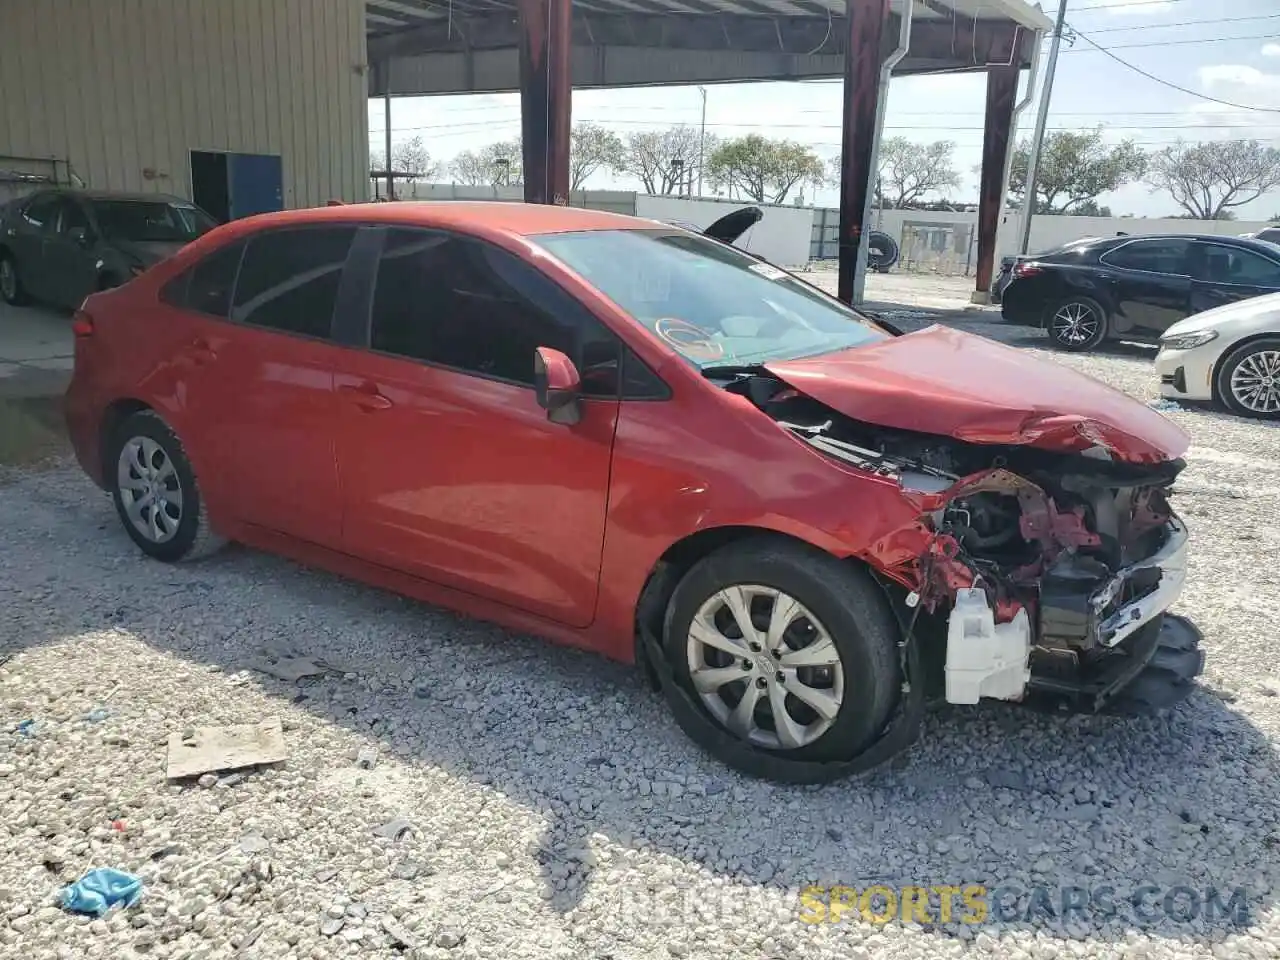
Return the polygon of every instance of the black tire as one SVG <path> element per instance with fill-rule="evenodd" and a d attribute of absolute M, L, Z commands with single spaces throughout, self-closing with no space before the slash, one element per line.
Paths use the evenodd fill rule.
<path fill-rule="evenodd" d="M 1253 409 L 1238 398 L 1232 388 L 1232 379 L 1241 365 L 1250 360 L 1256 363 L 1265 356 L 1271 360 L 1280 354 L 1280 337 L 1261 338 L 1241 345 L 1221 359 L 1214 379 L 1214 393 L 1220 404 L 1235 414 L 1256 419 L 1280 419 L 1280 410 Z M 1273 389 L 1280 391 L 1280 381 L 1273 381 Z"/>
<path fill-rule="evenodd" d="M 102 292 L 113 289 L 122 285 L 124 281 L 116 274 L 112 273 L 104 273 L 99 277 L 97 291 Z"/>
<path fill-rule="evenodd" d="M 0 299 L 13 306 L 21 306 L 31 302 L 18 274 L 16 261 L 12 254 L 4 250 L 0 255 Z"/>
<path fill-rule="evenodd" d="M 1045 328 L 1051 341 L 1060 348 L 1072 352 L 1087 352 L 1094 349 L 1106 340 L 1109 330 L 1109 316 L 1106 310 L 1098 301 L 1086 296 L 1069 296 L 1055 302 L 1045 313 Z M 1086 327 L 1082 330 L 1079 326 L 1072 327 L 1069 320 L 1061 315 L 1065 312 L 1076 313 L 1087 312 L 1087 316 L 1081 315 L 1076 322 Z"/>
<path fill-rule="evenodd" d="M 859 755 L 883 730 L 901 691 L 901 671 L 898 654 L 899 629 L 883 593 L 864 570 L 810 547 L 778 538 L 766 536 L 730 544 L 695 564 L 679 583 L 669 602 L 663 630 L 665 653 L 675 681 L 687 691 L 705 718 L 729 734 L 727 751 L 698 738 L 721 762 L 754 776 L 761 775 L 761 760 L 776 763 L 780 761 L 841 762 Z M 689 660 L 689 628 L 702 605 L 722 590 L 733 585 L 754 585 L 778 590 L 795 599 L 822 624 L 838 652 L 843 693 L 832 723 L 811 742 L 793 748 L 763 745 L 734 732 L 708 708 L 693 684 Z M 790 697 L 788 714 L 809 709 Z M 744 743 L 749 747 L 746 760 L 741 756 Z M 740 684 L 743 693 L 750 678 Z"/>
<path fill-rule="evenodd" d="M 165 562 L 199 559 L 216 551 L 225 541 L 213 533 L 192 467 L 177 436 L 156 412 L 145 410 L 129 416 L 112 432 L 106 464 L 107 481 L 117 512 L 126 532 L 142 551 L 152 558 Z M 182 498 L 174 530 L 162 540 L 154 539 L 141 531 L 130 516 L 126 498 L 132 496 L 121 487 L 121 460 L 127 448 L 135 442 L 150 441 L 172 465 L 172 477 Z M 173 512 L 165 508 L 165 514 L 173 524 Z M 134 470 L 129 476 L 140 476 Z"/>

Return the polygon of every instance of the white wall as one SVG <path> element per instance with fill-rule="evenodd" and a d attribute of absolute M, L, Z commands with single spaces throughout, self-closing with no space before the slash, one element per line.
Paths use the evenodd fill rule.
<path fill-rule="evenodd" d="M 762 209 L 765 216 L 734 244 L 783 267 L 801 267 L 808 263 L 813 221 L 813 209 L 806 207 L 754 204 Z M 749 201 L 695 200 L 663 196 L 636 195 L 636 216 L 660 221 L 684 220 L 702 228 L 734 210 L 753 205 Z"/>
<path fill-rule="evenodd" d="M 1121 230 L 1131 235 L 1176 234 L 1207 234 L 1233 236 L 1259 230 L 1266 226 L 1265 222 L 1243 221 L 1208 221 L 1154 218 L 1084 217 L 1038 215 L 1033 217 L 1028 252 L 1034 254 L 1083 237 L 1111 237 Z M 903 223 L 908 220 L 938 223 L 965 223 L 971 225 L 975 232 L 973 257 L 976 262 L 976 213 L 905 210 L 872 211 L 872 228 L 885 231 L 901 244 Z M 999 226 L 996 263 L 998 267 L 1000 257 L 1016 253 L 1020 238 L 1020 217 L 1015 213 L 1008 213 Z"/>
<path fill-rule="evenodd" d="M 455 184 L 421 183 L 410 183 L 398 182 L 396 186 L 396 196 L 402 200 L 487 200 L 509 202 L 519 202 L 523 200 L 523 188 L 519 186 L 475 186 Z M 570 192 L 569 205 L 631 215 L 635 215 L 636 195 L 628 191 L 586 190 Z M 378 195 L 386 195 L 385 180 L 370 186 L 371 196 L 376 190 Z"/>
<path fill-rule="evenodd" d="M 190 195 L 190 150 L 275 154 L 282 156 L 285 206 L 316 206 L 331 198 L 366 200 L 368 162 L 365 9 L 364 0 L 0 0 L 0 154 L 64 159 L 91 188 Z M 0 170 L 16 165 L 0 159 Z"/>

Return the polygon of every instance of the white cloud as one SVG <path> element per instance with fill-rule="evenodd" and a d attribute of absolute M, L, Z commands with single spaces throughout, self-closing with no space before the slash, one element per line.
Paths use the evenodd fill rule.
<path fill-rule="evenodd" d="M 1267 43 L 1262 48 L 1261 52 L 1263 56 L 1274 57 L 1280 57 L 1280 43 Z"/>

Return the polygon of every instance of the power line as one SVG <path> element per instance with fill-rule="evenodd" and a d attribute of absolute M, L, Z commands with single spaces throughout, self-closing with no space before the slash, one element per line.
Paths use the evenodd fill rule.
<path fill-rule="evenodd" d="M 1120 44 L 1110 46 L 1105 48 L 1095 43 L 1082 33 L 1076 31 L 1077 35 L 1089 42 L 1095 47 L 1097 52 L 1108 53 L 1113 50 L 1134 49 L 1141 48 L 1243 41 L 1255 42 L 1275 40 L 1280 38 L 1276 36 L 1261 36 L 1255 35 L 1224 37 L 1194 38 L 1181 40 L 1149 41 L 1140 43 Z M 1071 53 L 1096 52 L 1081 48 L 1072 48 L 1061 52 L 1065 54 Z"/>
<path fill-rule="evenodd" d="M 1127 26 L 1092 28 L 1090 32 L 1095 35 L 1104 33 L 1146 31 L 1208 24 L 1235 23 L 1247 21 L 1274 19 L 1280 19 L 1280 14 L 1259 14 L 1249 16 L 1192 20 L 1155 24 L 1146 24 L 1138 26 Z"/>
<path fill-rule="evenodd" d="M 1171 3 L 1184 2 L 1186 0 L 1126 0 L 1126 2 L 1116 3 L 1104 3 L 1077 7 L 1076 12 L 1095 10 L 1113 10 L 1117 8 L 1125 8 L 1158 5 L 1166 5 Z"/>
<path fill-rule="evenodd" d="M 1115 55 L 1110 49 L 1099 44 L 1084 33 L 1076 31 L 1079 37 L 1116 62 L 1154 82 L 1200 99 L 1239 109 L 1273 113 L 1280 113 L 1280 108 L 1265 107 L 1238 103 L 1200 93 L 1154 75 Z"/>

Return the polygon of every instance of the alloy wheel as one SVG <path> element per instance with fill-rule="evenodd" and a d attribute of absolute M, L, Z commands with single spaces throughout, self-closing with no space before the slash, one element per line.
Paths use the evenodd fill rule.
<path fill-rule="evenodd" d="M 1094 309 L 1087 304 L 1079 302 L 1069 302 L 1058 308 L 1051 321 L 1051 331 L 1055 339 L 1064 344 L 1082 344 L 1088 342 L 1098 334 L 1100 319 Z"/>
<path fill-rule="evenodd" d="M 1264 349 L 1248 355 L 1237 364 L 1230 377 L 1230 389 L 1233 397 L 1241 406 L 1254 413 L 1261 414 L 1280 414 L 1280 350 Z"/>
<path fill-rule="evenodd" d="M 842 707 L 845 677 L 838 651 L 829 633 L 819 620 L 794 598 L 779 589 L 758 585 L 737 585 L 720 590 L 703 603 L 690 624 L 686 646 L 690 679 L 703 704 L 727 730 L 755 745 L 771 749 L 794 750 L 811 745 L 830 729 Z"/>
<path fill-rule="evenodd" d="M 157 544 L 166 543 L 176 535 L 182 518 L 183 492 L 173 461 L 160 444 L 148 437 L 138 436 L 128 441 L 121 449 L 117 466 L 117 483 L 125 513 L 136 530 L 146 539 Z"/>

